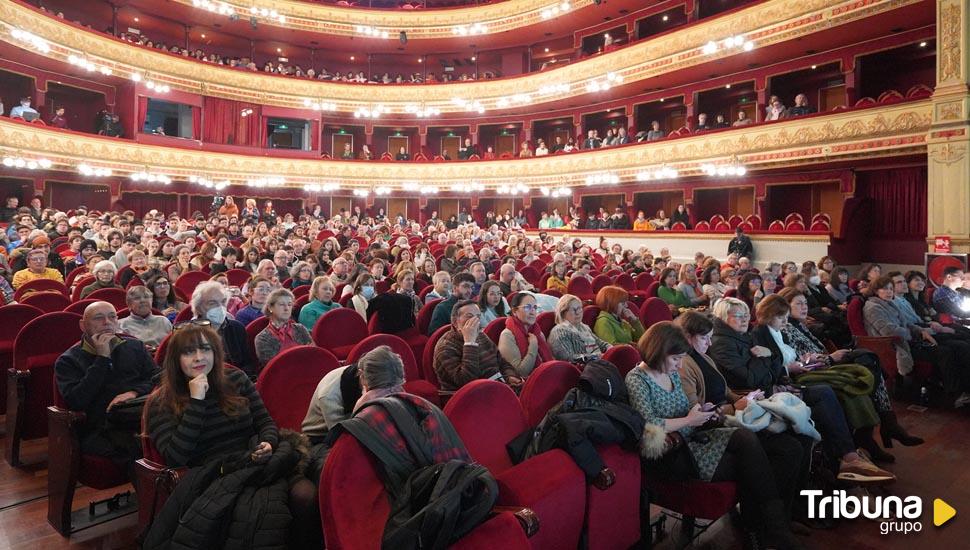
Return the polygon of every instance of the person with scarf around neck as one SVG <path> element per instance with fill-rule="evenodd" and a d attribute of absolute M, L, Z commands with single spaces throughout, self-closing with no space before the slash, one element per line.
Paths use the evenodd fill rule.
<path fill-rule="evenodd" d="M 312 330 L 317 320 L 326 313 L 342 306 L 337 302 L 333 301 L 335 290 L 332 280 L 327 276 L 318 276 L 314 280 L 311 286 L 310 295 L 312 299 L 300 310 L 299 318 L 299 322 L 309 330 Z"/>
<path fill-rule="evenodd" d="M 277 289 L 270 294 L 263 308 L 264 314 L 269 318 L 269 324 L 255 337 L 255 347 L 258 360 L 262 369 L 271 359 L 287 349 L 295 346 L 312 344 L 312 340 L 309 332 L 306 327 L 292 319 L 292 312 L 294 297 L 293 293 L 286 289 Z"/>
<path fill-rule="evenodd" d="M 510 301 L 511 313 L 506 319 L 505 328 L 499 336 L 498 349 L 503 359 L 516 368 L 518 375 L 523 378 L 527 376 L 541 363 L 555 359 L 536 320 L 538 313 L 538 306 L 534 297 L 530 293 L 515 293 Z"/>
<path fill-rule="evenodd" d="M 91 272 L 95 277 L 95 281 L 83 288 L 80 293 L 80 299 L 85 299 L 92 293 L 98 290 L 109 288 L 117 288 L 121 289 L 122 287 L 114 282 L 116 274 L 116 266 L 109 260 L 103 260 L 96 263 Z"/>

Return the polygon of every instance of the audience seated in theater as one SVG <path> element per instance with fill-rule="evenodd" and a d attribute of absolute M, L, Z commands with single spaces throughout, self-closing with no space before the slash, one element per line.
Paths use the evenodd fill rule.
<path fill-rule="evenodd" d="M 569 137 L 566 143 L 563 148 L 563 152 L 568 153 L 572 152 L 577 150 L 578 148 L 575 141 L 573 137 Z"/>
<path fill-rule="evenodd" d="M 712 123 L 712 128 L 726 128 L 731 126 L 725 119 L 724 115 L 719 113 L 715 116 L 715 120 L 713 124 Z"/>
<path fill-rule="evenodd" d="M 222 342 L 222 348 L 226 362 L 240 369 L 251 378 L 255 379 L 259 370 L 256 360 L 253 356 L 247 341 L 245 326 L 235 319 L 229 318 L 227 309 L 228 297 L 228 292 L 220 283 L 213 281 L 204 281 L 197 286 L 193 292 L 191 300 L 193 319 L 185 324 L 209 325 L 216 331 Z"/>
<path fill-rule="evenodd" d="M 471 138 L 464 138 L 462 145 L 458 148 L 457 158 L 460 160 L 468 160 L 472 155 L 476 154 L 476 150 L 475 146 L 471 143 Z"/>
<path fill-rule="evenodd" d="M 535 151 L 535 155 L 536 157 L 548 155 L 550 151 L 547 147 L 544 140 L 540 137 L 537 141 L 537 145 Z"/>
<path fill-rule="evenodd" d="M 433 368 L 443 390 L 456 390 L 475 379 L 488 379 L 500 374 L 504 382 L 515 388 L 521 386 L 522 380 L 517 373 L 515 368 L 502 358 L 494 344 L 482 331 L 480 318 L 481 312 L 477 304 L 473 300 L 461 299 L 453 302 L 450 313 L 450 327 L 437 342 L 434 352 Z"/>
<path fill-rule="evenodd" d="M 709 301 L 708 297 L 704 292 L 702 287 L 699 283 L 696 274 L 696 266 L 692 263 L 686 263 L 679 269 L 677 290 L 682 293 L 687 300 L 690 308 L 702 308 L 708 305 Z"/>
<path fill-rule="evenodd" d="M 352 297 L 348 306 L 353 308 L 362 318 L 366 323 L 368 319 L 368 302 L 376 296 L 375 280 L 372 274 L 366 271 L 360 271 L 351 287 Z"/>
<path fill-rule="evenodd" d="M 800 389 L 792 386 L 781 357 L 772 355 L 771 351 L 763 345 L 756 345 L 748 331 L 750 313 L 745 303 L 734 298 L 723 298 L 714 307 L 714 327 L 711 345 L 708 352 L 730 387 L 760 390 L 769 397 L 778 392 L 795 392 L 811 410 L 815 425 L 822 437 L 822 442 L 828 459 L 838 463 L 837 479 L 851 483 L 884 483 L 895 479 L 894 475 L 878 468 L 857 452 L 854 440 L 841 405 L 832 389 L 826 385 L 813 385 Z"/>
<path fill-rule="evenodd" d="M 713 124 L 708 122 L 708 115 L 705 113 L 700 113 L 697 117 L 697 122 L 694 128 L 694 132 L 700 132 L 710 130 L 714 128 Z"/>
<path fill-rule="evenodd" d="M 153 300 L 152 307 L 159 311 L 172 322 L 176 316 L 183 308 L 188 306 L 184 303 L 179 301 L 174 288 L 167 276 L 163 274 L 159 273 L 146 280 L 145 285 L 152 293 Z"/>
<path fill-rule="evenodd" d="M 949 315 L 955 319 L 965 319 L 970 317 L 970 307 L 966 307 L 969 301 L 958 291 L 964 287 L 965 275 L 963 270 L 955 266 L 947 266 L 942 273 L 942 283 L 935 291 L 933 295 L 933 306 L 937 312 Z M 923 284 L 925 287 L 925 276 Z"/>
<path fill-rule="evenodd" d="M 31 106 L 32 101 L 29 95 L 21 98 L 19 104 L 11 109 L 10 116 L 12 118 L 18 117 L 29 121 L 39 117 L 38 111 Z"/>
<path fill-rule="evenodd" d="M 345 143 L 342 151 L 339 158 L 346 160 L 350 160 L 354 159 L 354 154 L 351 143 Z"/>
<path fill-rule="evenodd" d="M 172 324 L 165 316 L 152 314 L 152 293 L 147 287 L 139 285 L 128 289 L 126 293 L 126 304 L 129 310 L 129 315 L 119 321 L 119 326 L 123 332 L 141 341 L 152 354 L 160 344 L 172 331 Z"/>
<path fill-rule="evenodd" d="M 743 110 L 739 110 L 738 112 L 737 119 L 731 124 L 735 127 L 745 126 L 751 124 L 755 121 L 748 117 L 747 113 Z"/>
<path fill-rule="evenodd" d="M 34 280 L 43 279 L 53 280 L 63 283 L 64 281 L 63 275 L 56 269 L 48 267 L 48 253 L 42 248 L 33 248 L 26 252 L 27 267 L 15 272 L 10 285 L 16 290 L 26 283 Z"/>
<path fill-rule="evenodd" d="M 517 157 L 522 158 L 526 158 L 534 156 L 533 152 L 530 147 L 528 141 L 523 141 L 520 146 Z"/>
<path fill-rule="evenodd" d="M 95 281 L 82 289 L 79 295 L 80 299 L 84 299 L 93 292 L 99 290 L 107 288 L 122 288 L 120 285 L 114 282 L 116 273 L 115 264 L 108 260 L 99 261 L 92 269 L 91 272 L 95 277 Z"/>
<path fill-rule="evenodd" d="M 645 469 L 662 479 L 679 480 L 686 478 L 697 478 L 703 481 L 736 481 L 739 485 L 742 514 L 741 519 L 747 536 L 761 546 L 783 548 L 803 548 L 802 543 L 796 540 L 789 527 L 791 516 L 790 503 L 797 489 L 798 469 L 803 466 L 800 443 L 793 438 L 779 439 L 777 447 L 778 456 L 774 461 L 770 460 L 756 435 L 744 428 L 714 427 L 703 431 L 705 438 L 693 437 L 695 431 L 709 422 L 718 414 L 714 411 L 704 412 L 700 402 L 691 406 L 679 376 L 683 360 L 692 349 L 683 331 L 671 322 L 661 322 L 652 326 L 637 343 L 643 361 L 626 375 L 626 383 L 631 405 L 643 416 L 646 426 L 641 446 Z"/>
<path fill-rule="evenodd" d="M 546 281 L 546 289 L 550 290 L 554 290 L 564 294 L 567 292 L 568 283 L 567 266 L 565 259 L 557 259 L 552 263 L 550 270 L 550 275 Z"/>
<path fill-rule="evenodd" d="M 67 128 L 68 123 L 67 119 L 65 115 L 65 108 L 62 106 L 55 108 L 53 116 L 49 119 L 48 125 L 54 127 L 63 129 Z"/>
<path fill-rule="evenodd" d="M 786 109 L 784 105 L 777 96 L 773 95 L 769 99 L 764 121 L 772 121 L 779 120 L 786 117 Z"/>
<path fill-rule="evenodd" d="M 644 327 L 636 314 L 628 307 L 629 295 L 625 290 L 617 286 L 606 286 L 599 290 L 596 297 L 596 305 L 600 310 L 593 327 L 593 332 L 601 339 L 610 344 L 635 344 L 644 333 Z"/>
<path fill-rule="evenodd" d="M 264 316 L 264 308 L 267 298 L 274 289 L 274 285 L 268 280 L 261 276 L 255 276 L 249 280 L 247 288 L 248 293 L 247 300 L 247 305 L 238 310 L 234 315 L 235 319 L 245 327 L 253 321 Z"/>
<path fill-rule="evenodd" d="M 802 116 L 815 113 L 816 109 L 808 104 L 807 96 L 804 94 L 798 94 L 794 99 L 794 105 L 787 110 L 786 117 L 793 117 Z"/>
<path fill-rule="evenodd" d="M 439 271 L 433 274 L 432 281 L 433 289 L 425 295 L 425 305 L 435 299 L 446 299 L 451 296 L 451 275 L 446 271 Z M 429 261 L 433 263 L 433 260 L 427 260 Z"/>
<path fill-rule="evenodd" d="M 88 305 L 85 309 L 81 321 L 82 338 L 80 342 L 63 353 L 56 361 L 54 367 L 55 384 L 70 410 L 85 412 L 85 417 L 79 426 L 80 446 L 83 453 L 106 457 L 130 472 L 134 461 L 141 456 L 141 446 L 138 437 L 140 415 L 112 416 L 112 408 L 151 392 L 157 369 L 143 342 L 120 333 L 116 310 L 110 303 L 98 301 Z M 123 421 L 125 417 L 137 419 L 128 425 Z"/>
<path fill-rule="evenodd" d="M 637 218 L 633 221 L 633 231 L 652 231 L 655 229 L 651 221 L 645 218 L 645 214 L 643 210 L 639 210 L 637 214 Z"/>
<path fill-rule="evenodd" d="M 569 294 L 564 294 L 559 300 L 556 307 L 556 323 L 549 334 L 548 343 L 555 359 L 583 365 L 590 360 L 601 356 L 606 350 L 610 348 L 610 344 L 598 337 L 583 321 L 583 304 L 577 297 Z"/>
<path fill-rule="evenodd" d="M 335 288 L 330 277 L 326 276 L 319 276 L 314 279 L 309 294 L 311 298 L 309 302 L 302 307 L 299 317 L 299 322 L 309 330 L 312 330 L 316 322 L 321 316 L 334 309 L 341 307 L 339 302 L 333 301 L 335 292 Z"/>
<path fill-rule="evenodd" d="M 511 308 L 500 288 L 499 283 L 495 281 L 487 281 L 482 286 L 477 299 L 481 313 L 481 328 L 484 330 L 490 322 L 496 319 L 505 317 L 510 314 Z"/>
<path fill-rule="evenodd" d="M 830 281 L 826 284 L 825 289 L 830 297 L 839 305 L 846 304 L 850 298 L 854 293 L 848 284 L 849 278 L 849 271 L 845 267 L 839 266 L 833 269 L 830 277 Z"/>
<path fill-rule="evenodd" d="M 677 270 L 670 267 L 668 267 L 663 270 L 658 278 L 660 285 L 657 291 L 657 296 L 666 303 L 671 312 L 672 316 L 676 317 L 683 311 L 691 308 L 690 300 L 687 297 L 678 287 L 679 282 Z"/>
<path fill-rule="evenodd" d="M 597 136 L 597 130 L 588 130 L 587 136 L 582 145 L 582 149 L 593 149 L 601 147 L 601 140 Z"/>
<path fill-rule="evenodd" d="M 266 327 L 255 337 L 255 347 L 257 359 L 262 369 L 271 359 L 280 353 L 292 347 L 312 344 L 309 330 L 301 324 L 292 319 L 292 313 L 294 297 L 291 291 L 282 288 L 274 290 L 270 293 L 263 307 L 263 311 L 269 321 Z"/>
<path fill-rule="evenodd" d="M 395 156 L 395 160 L 400 161 L 408 161 L 412 159 L 404 146 L 401 146 L 398 152 Z"/>
<path fill-rule="evenodd" d="M 374 155 L 367 144 L 362 144 L 361 149 L 359 153 L 357 158 L 360 160 L 372 160 Z"/>
<path fill-rule="evenodd" d="M 150 402 L 147 432 L 168 466 L 193 468 L 181 480 L 147 533 L 145 547 L 157 547 L 172 537 L 179 525 L 186 525 L 200 540 L 212 540 L 227 529 L 240 535 L 240 544 L 251 547 L 258 539 L 290 532 L 286 542 L 298 547 L 321 546 L 315 485 L 295 467 L 308 455 L 305 446 L 296 435 L 281 435 L 252 383 L 241 370 L 226 367 L 219 335 L 210 327 L 190 324 L 175 331 L 168 344 L 160 388 Z M 182 515 L 181 510 L 190 508 L 196 499 L 233 498 L 243 493 L 246 487 L 255 491 L 250 497 L 265 504 L 258 522 L 251 509 L 238 505 L 222 519 Z M 257 468 L 260 474 L 254 475 L 250 468 Z"/>
<path fill-rule="evenodd" d="M 61 255 L 51 249 L 51 239 L 38 229 L 31 231 L 26 242 L 31 249 L 40 250 L 45 252 L 48 259 L 47 266 L 61 273 L 69 273 L 66 269 L 65 263 Z M 12 262 L 11 267 L 15 272 L 28 267 L 27 262 L 26 254 L 22 254 Z M 28 246 L 26 243 L 20 246 Z"/>
<path fill-rule="evenodd" d="M 654 218 L 650 220 L 651 225 L 657 230 L 665 230 L 670 228 L 671 222 L 670 218 L 668 218 L 664 210 L 661 209 L 656 212 L 656 214 Z"/>

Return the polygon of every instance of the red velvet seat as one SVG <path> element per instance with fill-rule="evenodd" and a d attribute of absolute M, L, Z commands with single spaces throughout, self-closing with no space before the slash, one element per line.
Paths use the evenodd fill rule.
<path fill-rule="evenodd" d="M 319 501 L 326 548 L 330 550 L 380 549 L 384 526 L 390 513 L 390 501 L 381 478 L 380 467 L 373 455 L 351 435 L 345 433 L 335 443 L 328 456 L 319 484 Z M 529 549 L 531 541 L 527 537 L 520 523 L 511 512 L 502 512 L 493 516 L 466 535 L 450 548 L 475 550 L 510 549 Z"/>
<path fill-rule="evenodd" d="M 54 395 L 53 384 L 53 365 L 62 353 L 77 343 L 81 339 L 80 315 L 58 311 L 44 314 L 28 322 L 15 337 L 13 348 L 13 368 L 9 372 L 6 423 L 6 459 L 11 466 L 21 465 L 19 452 L 21 441 L 41 438 L 47 435 L 48 427 L 46 408 L 53 404 Z"/>
<path fill-rule="evenodd" d="M 592 282 L 592 289 L 594 294 L 600 292 L 598 291 L 605 287 L 614 284 L 610 276 L 605 274 L 595 276 Z"/>
<path fill-rule="evenodd" d="M 694 230 L 699 231 L 710 231 L 711 227 L 709 223 L 705 220 L 699 220 L 694 226 Z"/>
<path fill-rule="evenodd" d="M 634 279 L 629 273 L 620 273 L 615 279 L 614 284 L 627 291 L 632 300 L 641 305 L 647 296 L 645 290 L 638 290 Z"/>
<path fill-rule="evenodd" d="M 655 281 L 653 276 L 649 273 L 641 273 L 635 277 L 636 289 L 645 293 Z"/>
<path fill-rule="evenodd" d="M 79 441 L 78 426 L 86 418 L 83 412 L 69 410 L 58 390 L 56 384 L 52 384 L 53 405 L 46 408 L 49 428 L 48 487 L 48 521 L 58 533 L 66 537 L 73 531 L 72 514 L 74 492 L 78 483 L 101 491 L 129 483 L 128 473 L 109 459 L 101 456 L 86 454 L 82 454 Z M 113 519 L 110 514 L 102 520 Z"/>
<path fill-rule="evenodd" d="M 537 317 L 536 321 L 543 333 L 547 338 L 555 324 L 555 312 L 541 312 Z"/>
<path fill-rule="evenodd" d="M 444 300 L 439 298 L 424 304 L 417 315 L 416 322 L 417 330 L 422 334 L 427 334 L 433 315 L 434 310 L 438 303 Z M 428 288 L 434 288 L 429 286 Z"/>
<path fill-rule="evenodd" d="M 65 286 L 69 288 L 69 289 L 73 287 L 74 283 L 77 278 L 88 274 L 88 265 L 83 265 L 74 269 L 69 273 L 65 279 Z"/>
<path fill-rule="evenodd" d="M 631 345 L 624 344 L 622 345 L 613 345 L 602 355 L 602 359 L 610 362 L 616 366 L 622 376 L 625 377 L 627 373 L 637 366 L 641 360 L 639 351 Z"/>
<path fill-rule="evenodd" d="M 567 284 L 567 293 L 577 296 L 579 299 L 585 302 L 594 302 L 596 296 L 590 281 L 583 277 L 576 277 L 570 279 Z"/>
<path fill-rule="evenodd" d="M 519 397 L 523 409 L 526 415 L 526 420 L 529 426 L 537 426 L 549 410 L 560 402 L 568 390 L 572 389 L 578 384 L 581 370 L 571 363 L 563 361 L 547 361 L 537 366 L 526 380 Z"/>
<path fill-rule="evenodd" d="M 251 272 L 241 269 L 232 269 L 225 272 L 230 287 L 231 286 L 235 286 L 241 288 L 247 283 L 252 276 Z"/>
<path fill-rule="evenodd" d="M 527 281 L 534 286 L 538 287 L 540 282 L 541 271 L 535 268 L 530 265 L 526 265 L 519 270 L 519 272 L 523 277 Z"/>
<path fill-rule="evenodd" d="M 773 220 L 768 227 L 768 232 L 782 232 L 786 229 L 784 223 L 779 220 Z"/>
<path fill-rule="evenodd" d="M 331 352 L 340 360 L 345 360 L 355 345 L 367 337 L 367 326 L 362 318 L 354 309 L 346 308 L 336 308 L 322 315 L 316 322 L 311 333 L 312 338 L 316 345 Z"/>
<path fill-rule="evenodd" d="M 887 389 L 891 391 L 899 375 L 894 344 L 896 338 L 890 337 L 868 335 L 865 326 L 863 312 L 864 300 L 858 297 L 854 297 L 849 302 L 847 308 L 847 324 L 858 348 L 864 348 L 872 351 L 878 355 L 883 372 L 883 376 Z M 932 376 L 934 369 L 932 364 L 926 361 L 915 361 L 914 372 L 917 378 L 925 380 Z"/>
<path fill-rule="evenodd" d="M 261 370 L 256 382 L 256 387 L 269 413 L 279 428 L 300 431 L 313 395 L 320 380 L 329 372 L 339 367 L 339 362 L 333 354 L 319 347 L 306 345 L 289 348 L 276 356 Z"/>
<path fill-rule="evenodd" d="M 695 518 L 715 520 L 730 512 L 738 501 L 736 482 L 705 482 L 697 480 L 675 481 L 664 481 L 651 477 L 648 472 L 644 472 L 643 483 L 649 497 L 649 503 L 644 503 L 645 509 L 651 504 L 682 514 L 685 529 L 689 534 L 692 530 Z"/>
<path fill-rule="evenodd" d="M 245 327 L 247 342 L 252 357 L 256 358 L 255 343 L 256 336 L 268 326 L 269 322 L 269 318 L 264 315 L 253 320 Z"/>
<path fill-rule="evenodd" d="M 52 291 L 59 292 L 68 298 L 69 294 L 67 287 L 62 283 L 58 281 L 49 279 L 36 279 L 23 284 L 14 292 L 14 300 L 20 302 L 25 295 L 33 292 L 44 291 Z"/>
<path fill-rule="evenodd" d="M 365 338 L 352 348 L 346 360 L 349 365 L 355 363 L 366 353 L 382 345 L 387 345 L 400 356 L 404 364 L 405 382 L 404 388 L 408 392 L 422 397 L 436 404 L 441 404 L 437 388 L 428 381 L 421 378 L 420 370 L 412 350 L 406 341 L 396 335 L 386 334 L 375 334 Z"/>
<path fill-rule="evenodd" d="M 647 298 L 658 298 L 658 292 L 660 285 L 660 281 L 653 281 L 649 286 L 646 291 L 647 295 Z"/>
<path fill-rule="evenodd" d="M 104 301 L 113 305 L 117 311 L 126 307 L 126 291 L 118 288 L 103 288 L 90 293 L 87 298 L 99 301 Z"/>
<path fill-rule="evenodd" d="M 59 312 L 70 305 L 70 300 L 58 291 L 39 291 L 27 294 L 20 302 L 21 303 L 35 307 L 47 313 L 55 312 Z"/>
<path fill-rule="evenodd" d="M 499 318 L 492 320 L 485 328 L 483 332 L 491 341 L 497 345 L 500 334 L 505 328 L 506 317 L 499 317 Z"/>
<path fill-rule="evenodd" d="M 0 332 L 0 410 L 6 411 L 7 389 L 7 371 L 13 367 L 13 349 L 14 341 L 21 328 L 29 322 L 43 314 L 44 312 L 33 306 L 21 304 L 10 304 L 0 308 L 0 327 L 4 327 Z"/>
<path fill-rule="evenodd" d="M 601 310 L 598 306 L 594 305 L 588 305 L 583 307 L 583 315 L 582 320 L 583 324 L 587 325 L 591 329 L 593 329 L 596 320 Z"/>
<path fill-rule="evenodd" d="M 182 273 L 174 283 L 174 287 L 182 291 L 186 297 L 190 297 L 198 284 L 209 279 L 209 274 L 202 271 L 187 271 L 189 272 Z"/>
<path fill-rule="evenodd" d="M 580 538 L 586 504 L 584 475 L 566 453 L 557 449 L 533 457 L 514 466 L 505 448 L 510 441 L 529 427 L 518 399 L 509 387 L 499 382 L 484 380 L 476 380 L 460 388 L 445 407 L 445 412 L 464 441 L 472 457 L 491 471 L 499 485 L 499 504 L 529 506 L 538 516 L 541 529 L 530 539 L 531 547 L 538 549 L 559 549 L 576 548 Z"/>
<path fill-rule="evenodd" d="M 440 383 L 433 368 L 434 354 L 434 349 L 440 339 L 451 327 L 451 325 L 445 325 L 436 330 L 429 338 L 424 348 L 421 366 L 421 371 L 422 377 L 436 387 L 440 389 Z"/>
<path fill-rule="evenodd" d="M 661 321 L 672 321 L 672 315 L 668 306 L 664 301 L 659 298 L 648 298 L 641 309 L 639 317 L 645 329 L 647 329 L 654 324 Z"/>

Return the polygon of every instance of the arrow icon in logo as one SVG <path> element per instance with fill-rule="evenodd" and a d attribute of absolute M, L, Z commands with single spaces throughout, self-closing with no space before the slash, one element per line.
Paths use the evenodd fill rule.
<path fill-rule="evenodd" d="M 939 527 L 946 523 L 956 515 L 956 510 L 942 499 L 936 498 L 938 499 L 934 499 L 933 512 L 933 521 L 935 526 Z"/>

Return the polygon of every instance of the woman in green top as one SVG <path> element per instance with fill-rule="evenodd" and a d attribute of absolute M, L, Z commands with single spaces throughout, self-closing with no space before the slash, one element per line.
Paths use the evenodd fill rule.
<path fill-rule="evenodd" d="M 596 297 L 596 304 L 601 310 L 594 324 L 593 331 L 598 337 L 610 344 L 635 344 L 644 332 L 644 328 L 637 315 L 630 310 L 627 306 L 629 295 L 623 288 L 616 286 L 606 286 L 599 291 Z"/>
<path fill-rule="evenodd" d="M 677 316 L 682 309 L 687 309 L 691 307 L 690 301 L 682 291 L 676 288 L 678 283 L 678 276 L 676 270 L 668 267 L 661 272 L 660 279 L 660 285 L 658 289 L 658 297 L 668 304 L 673 316 Z"/>
<path fill-rule="evenodd" d="M 329 276 L 318 276 L 313 281 L 310 294 L 312 298 L 300 311 L 299 318 L 299 322 L 309 330 L 312 330 L 317 320 L 324 314 L 333 309 L 341 307 L 339 303 L 332 300 L 335 293 L 335 288 Z"/>

